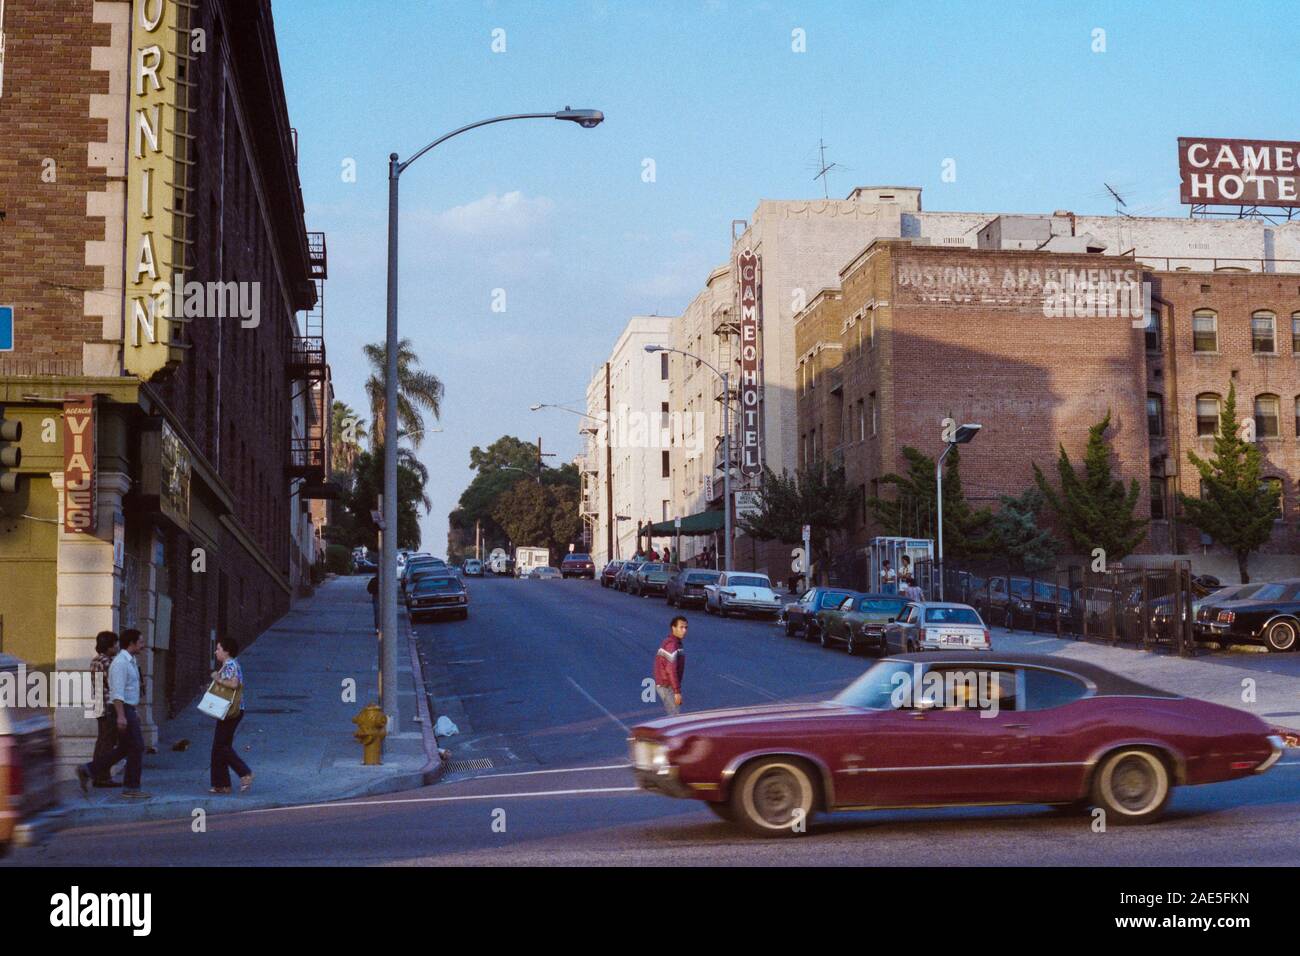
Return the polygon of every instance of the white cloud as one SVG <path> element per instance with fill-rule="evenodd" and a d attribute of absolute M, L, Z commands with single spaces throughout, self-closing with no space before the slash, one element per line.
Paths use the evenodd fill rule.
<path fill-rule="evenodd" d="M 547 197 L 528 198 L 517 190 L 500 195 L 490 194 L 472 202 L 446 210 L 435 217 L 435 225 L 441 232 L 468 238 L 505 239 L 522 239 L 534 232 L 549 216 L 556 204 Z"/>

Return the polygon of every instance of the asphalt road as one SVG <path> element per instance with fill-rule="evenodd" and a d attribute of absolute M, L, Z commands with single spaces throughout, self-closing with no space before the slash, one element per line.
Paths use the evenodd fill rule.
<path fill-rule="evenodd" d="M 13 863 L 74 865 L 109 861 L 141 865 L 516 865 L 716 865 L 1294 865 L 1300 862 L 1300 754 L 1293 753 L 1264 777 L 1176 791 L 1165 820 L 1152 826 L 1093 832 L 1088 817 L 1065 816 L 1043 806 L 859 813 L 822 817 L 802 836 L 778 841 L 749 838 L 717 819 L 702 805 L 636 791 L 626 765 L 625 729 L 662 711 L 641 699 L 642 685 L 672 612 L 661 599 L 628 597 L 583 581 L 471 580 L 472 608 L 469 621 L 419 624 L 416 632 L 442 712 L 451 713 L 463 732 L 447 739 L 458 769 L 439 784 L 416 791 L 349 802 L 209 816 L 205 832 L 194 833 L 188 820 L 77 829 L 61 833 L 46 847 L 17 851 Z M 761 621 L 721 620 L 693 611 L 690 617 L 685 702 L 687 710 L 832 695 L 871 662 L 787 638 L 779 626 Z"/>

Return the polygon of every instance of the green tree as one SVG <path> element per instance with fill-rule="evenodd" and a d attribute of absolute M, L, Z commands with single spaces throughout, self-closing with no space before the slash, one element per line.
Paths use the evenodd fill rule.
<path fill-rule="evenodd" d="M 332 404 L 331 419 L 331 463 L 334 471 L 349 480 L 357 457 L 363 447 L 368 434 L 365 421 L 345 402 L 336 399 Z"/>
<path fill-rule="evenodd" d="M 429 412 L 435 421 L 439 419 L 444 388 L 437 376 L 419 368 L 420 361 L 408 339 L 402 339 L 398 345 L 397 417 L 399 426 L 412 447 L 418 448 L 422 440 L 424 428 L 424 412 Z M 373 448 L 384 442 L 385 426 L 385 389 L 387 352 L 385 342 L 363 345 L 363 352 L 372 370 L 365 387 L 370 407 L 373 429 L 371 435 Z"/>
<path fill-rule="evenodd" d="M 1001 508 L 993 517 L 991 523 L 992 538 L 997 551 L 1009 555 L 1024 572 L 1037 572 L 1053 566 L 1057 552 L 1057 545 L 1051 530 L 1039 527 L 1039 519 L 1046 502 L 1043 493 L 1037 488 L 1029 488 L 1018 497 L 1004 495 L 1000 497 Z"/>
<path fill-rule="evenodd" d="M 551 530 L 552 504 L 543 486 L 526 478 L 519 478 L 511 486 L 494 504 L 492 516 L 516 547 L 525 546 L 550 546 Z"/>
<path fill-rule="evenodd" d="M 1212 457 L 1204 460 L 1189 450 L 1188 457 L 1199 473 L 1202 481 L 1203 497 L 1193 497 L 1179 492 L 1178 498 L 1190 523 L 1233 552 L 1237 560 L 1242 583 L 1249 583 L 1248 556 L 1268 541 L 1273 531 L 1274 523 L 1281 515 L 1278 488 L 1261 480 L 1262 455 L 1254 443 L 1243 440 L 1236 417 L 1235 383 L 1230 383 L 1229 391 L 1222 409 Z"/>
<path fill-rule="evenodd" d="M 1112 476 L 1109 447 L 1105 435 L 1110 425 L 1110 412 L 1101 421 L 1090 427 L 1082 475 L 1077 474 L 1064 446 L 1060 446 L 1057 468 L 1061 488 L 1059 493 L 1053 489 L 1037 465 L 1033 465 L 1035 481 L 1068 541 L 1081 553 L 1090 554 L 1097 548 L 1103 549 L 1106 561 L 1120 561 L 1134 550 L 1145 536 L 1147 520 L 1136 516 L 1134 512 L 1141 492 L 1139 481 L 1132 479 L 1126 491 L 1123 481 Z"/>
<path fill-rule="evenodd" d="M 737 526 L 747 534 L 764 541 L 776 540 L 789 543 L 801 542 L 803 525 L 810 525 L 811 562 L 819 569 L 821 579 L 825 580 L 831 552 L 831 534 L 847 526 L 852 500 L 843 469 L 832 468 L 819 461 L 791 475 L 784 471 L 779 475 L 766 465 L 761 475 L 757 496 L 758 513 L 737 519 Z"/>
<path fill-rule="evenodd" d="M 376 452 L 362 452 L 358 455 L 354 471 L 355 478 L 352 489 L 344 495 L 343 502 L 352 532 L 348 544 L 355 546 L 362 544 L 372 548 L 377 547 L 377 528 L 370 514 L 378 508 L 379 496 L 383 488 L 383 446 Z M 398 455 L 398 526 L 397 547 L 418 549 L 421 541 L 419 519 L 421 507 L 427 513 L 433 505 L 424 491 L 428 481 L 428 471 L 409 449 L 400 448 Z"/>
<path fill-rule="evenodd" d="M 894 498 L 872 497 L 866 502 L 885 535 L 936 538 L 937 509 L 935 460 L 910 445 L 901 449 L 908 466 L 904 474 L 890 473 L 880 478 L 881 484 L 895 488 Z M 955 447 L 945 460 L 943 491 L 944 550 L 946 558 L 972 558 L 987 555 L 993 548 L 990 528 L 993 514 L 986 508 L 974 510 L 965 499 L 960 470 L 960 453 Z"/>

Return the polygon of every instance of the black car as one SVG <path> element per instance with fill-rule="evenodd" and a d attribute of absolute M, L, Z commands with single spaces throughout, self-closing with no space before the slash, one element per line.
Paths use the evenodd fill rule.
<path fill-rule="evenodd" d="M 814 620 L 817 611 L 826 608 L 837 608 L 848 597 L 854 593 L 851 589 L 816 587 L 805 591 L 796 602 L 786 604 L 783 612 L 785 632 L 790 636 L 803 635 L 805 640 L 813 640 L 817 638 Z"/>
<path fill-rule="evenodd" d="M 628 592 L 641 597 L 656 593 L 662 594 L 666 593 L 667 584 L 670 578 L 676 570 L 673 566 L 659 562 L 646 562 L 638 567 L 634 575 L 629 576 L 627 586 Z"/>
<path fill-rule="evenodd" d="M 972 603 L 988 624 L 1027 629 L 1034 628 L 1055 630 L 1058 617 L 1068 622 L 1072 604 L 1068 590 L 1045 581 L 1021 577 L 991 577 L 984 592 L 972 595 Z"/>
<path fill-rule="evenodd" d="M 616 577 L 621 569 L 624 562 L 620 560 L 614 560 L 607 563 L 600 575 L 600 583 L 602 588 L 608 588 L 613 585 Z"/>
<path fill-rule="evenodd" d="M 461 580 L 453 574 L 445 573 L 440 575 L 427 575 L 419 577 L 411 586 L 408 608 L 413 621 L 423 617 L 452 616 L 464 620 L 468 615 L 468 594 Z"/>
<path fill-rule="evenodd" d="M 583 577 L 595 579 L 595 568 L 590 554 L 580 553 L 572 553 L 565 556 L 561 563 L 560 568 L 562 577 Z"/>
<path fill-rule="evenodd" d="M 1212 596 L 1198 609 L 1196 631 L 1199 638 L 1226 643 L 1263 644 L 1272 652 L 1294 651 L 1300 641 L 1300 578 L 1262 584 L 1247 596 L 1224 601 Z"/>
<path fill-rule="evenodd" d="M 624 562 L 618 571 L 613 581 L 613 585 L 616 590 L 627 592 L 632 578 L 640 567 L 645 562 L 630 560 Z"/>
<path fill-rule="evenodd" d="M 666 601 L 670 606 L 683 607 L 689 604 L 703 605 L 705 600 L 704 587 L 709 584 L 716 584 L 722 572 L 713 570 L 694 568 L 683 568 L 669 579 L 665 593 Z"/>

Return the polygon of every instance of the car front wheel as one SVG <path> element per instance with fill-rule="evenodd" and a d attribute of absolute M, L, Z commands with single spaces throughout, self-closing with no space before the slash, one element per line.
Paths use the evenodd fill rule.
<path fill-rule="evenodd" d="M 849 656 L 855 656 L 856 651 L 851 627 L 846 634 L 846 650 Z"/>
<path fill-rule="evenodd" d="M 737 822 L 750 833 L 761 836 L 789 836 L 805 831 L 816 802 L 815 786 L 807 767 L 800 761 L 783 757 L 759 758 L 745 767 L 737 780 L 731 799 L 731 806 Z"/>
<path fill-rule="evenodd" d="M 1150 823 L 1159 817 L 1168 801 L 1171 791 L 1170 775 L 1166 764 L 1159 755 L 1149 750 L 1137 748 L 1125 748 L 1108 755 L 1100 763 L 1093 784 L 1093 803 L 1104 809 L 1111 820 L 1122 825 Z"/>
<path fill-rule="evenodd" d="M 1295 621 L 1287 620 L 1280 620 L 1270 625 L 1266 632 L 1266 642 L 1269 650 L 1273 652 L 1287 652 L 1295 649 L 1300 632 Z"/>

